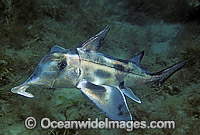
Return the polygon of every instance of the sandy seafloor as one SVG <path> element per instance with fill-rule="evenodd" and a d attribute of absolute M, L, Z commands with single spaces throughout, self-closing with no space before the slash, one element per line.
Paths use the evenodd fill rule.
<path fill-rule="evenodd" d="M 200 35 L 200 19 L 198 15 L 200 7 L 197 0 L 167 1 L 150 0 L 146 1 L 133 0 L 133 1 L 126 0 L 122 2 L 117 0 L 105 1 L 107 0 L 98 1 L 86 0 L 88 1 L 70 0 L 42 0 L 32 1 L 18 0 L 14 1 L 10 0 L 1 0 L 0 3 L 0 86 L 0 135 L 85 135 L 96 134 L 115 135 L 119 134 L 150 135 L 198 135 L 200 131 Z M 81 44 L 104 28 L 108 23 L 111 30 L 104 41 L 100 52 L 122 59 L 129 59 L 141 51 L 146 51 L 141 63 L 145 68 L 154 73 L 188 58 L 189 60 L 186 65 L 167 80 L 161 88 L 156 88 L 148 84 L 131 88 L 134 92 L 141 100 L 143 104 L 139 104 L 127 98 L 128 105 L 134 120 L 151 122 L 149 121 L 172 120 L 176 122 L 175 129 L 135 129 L 129 133 L 123 129 L 43 129 L 38 125 L 34 130 L 25 129 L 24 122 L 27 117 L 32 116 L 39 120 L 45 117 L 55 120 L 86 120 L 89 118 L 96 119 L 94 118 L 104 119 L 106 116 L 84 95 L 77 88 L 65 89 L 52 89 L 36 87 L 31 87 L 28 89 L 35 97 L 31 99 L 10 92 L 10 89 L 24 82 L 32 73 L 43 56 L 48 53 L 53 45 L 59 45 L 65 48 L 73 48 L 81 46 Z"/>

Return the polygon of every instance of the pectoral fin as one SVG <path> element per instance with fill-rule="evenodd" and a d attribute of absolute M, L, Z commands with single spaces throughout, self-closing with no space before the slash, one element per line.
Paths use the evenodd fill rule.
<path fill-rule="evenodd" d="M 117 87 L 106 85 L 96 85 L 92 83 L 85 81 L 83 81 L 79 83 L 77 87 L 78 88 L 87 96 L 103 111 L 104 111 L 107 116 L 113 120 L 123 120 L 125 121 L 132 120 L 132 117 L 129 110 L 127 105 L 126 100 L 122 92 Z"/>
<path fill-rule="evenodd" d="M 79 83 L 80 84 L 76 87 L 80 88 L 87 89 L 94 92 L 106 92 L 106 89 L 102 86 L 91 83 L 87 81 L 81 81 L 83 82 Z"/>

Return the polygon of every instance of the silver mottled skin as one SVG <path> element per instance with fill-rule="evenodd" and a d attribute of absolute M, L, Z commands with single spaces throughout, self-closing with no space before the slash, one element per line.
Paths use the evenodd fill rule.
<path fill-rule="evenodd" d="M 124 81 L 125 86 L 130 87 L 131 87 L 145 83 L 150 82 L 152 78 L 152 76 L 146 73 L 146 71 L 139 67 L 134 63 L 130 61 L 126 61 L 119 59 L 114 58 L 110 56 L 107 56 L 101 53 L 97 52 L 85 52 L 78 48 L 78 51 L 81 62 L 80 67 L 82 72 L 81 79 L 85 79 L 89 81 L 99 85 L 101 84 L 105 84 L 119 86 L 120 83 Z M 99 71 L 97 70 L 103 71 L 107 73 L 110 73 L 110 76 L 106 77 L 102 77 L 95 74 L 95 71 Z M 124 69 L 116 69 L 115 65 L 119 65 Z"/>
<path fill-rule="evenodd" d="M 129 87 L 131 87 L 142 84 L 150 82 L 155 86 L 159 86 L 169 77 L 184 65 L 186 61 L 181 62 L 170 67 L 166 69 L 154 74 L 150 74 L 148 71 L 144 70 L 140 64 L 140 62 L 144 54 L 144 51 L 138 54 L 130 60 L 125 60 L 114 58 L 98 52 L 102 42 L 111 28 L 107 27 L 85 42 L 80 48 L 70 49 L 65 49 L 59 46 L 53 46 L 50 53 L 43 57 L 32 75 L 22 84 L 11 89 L 12 92 L 22 95 L 26 97 L 32 98 L 34 96 L 25 90 L 30 86 L 38 86 L 54 88 L 70 88 L 75 87 L 79 89 L 88 97 L 110 118 L 114 120 L 125 121 L 132 120 L 132 117 L 125 99 L 125 95 L 137 102 L 141 103 L 140 99 L 135 95 Z"/>

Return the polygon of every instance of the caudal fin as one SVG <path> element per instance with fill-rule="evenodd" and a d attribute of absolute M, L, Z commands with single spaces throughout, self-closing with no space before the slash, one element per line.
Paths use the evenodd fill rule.
<path fill-rule="evenodd" d="M 152 81 L 151 81 L 153 86 L 158 87 L 160 87 L 165 80 L 166 80 L 173 74 L 178 70 L 184 66 L 187 61 L 186 59 L 185 61 L 183 61 L 179 63 L 165 69 L 157 73 L 153 74 L 151 74 L 153 78 L 152 77 Z"/>

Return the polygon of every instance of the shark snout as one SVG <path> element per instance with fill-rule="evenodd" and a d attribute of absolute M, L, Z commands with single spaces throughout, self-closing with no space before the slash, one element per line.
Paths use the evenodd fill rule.
<path fill-rule="evenodd" d="M 38 82 L 37 79 L 38 81 L 38 77 L 34 77 L 33 79 L 33 73 L 25 82 L 18 86 L 12 88 L 11 91 L 12 93 L 16 93 L 23 96 L 31 98 L 35 97 L 29 92 L 26 92 L 27 88 L 32 85 L 37 84 L 36 82 Z"/>
<path fill-rule="evenodd" d="M 17 86 L 11 89 L 12 94 L 13 93 L 16 93 L 23 96 L 31 98 L 35 97 L 31 94 L 32 93 L 26 92 L 26 90 L 29 86 L 25 84 L 24 84 Z"/>
<path fill-rule="evenodd" d="M 46 78 L 42 78 L 38 76 L 35 76 L 35 74 L 32 74 L 25 82 L 18 86 L 12 88 L 11 91 L 12 93 L 16 93 L 23 96 L 31 98 L 35 97 L 33 96 L 34 95 L 29 92 L 26 92 L 26 91 L 30 86 L 34 86 L 49 87 L 53 87 L 54 81 L 55 80 L 47 80 Z"/>
<path fill-rule="evenodd" d="M 36 80 L 39 80 L 35 78 L 32 78 L 32 74 L 25 82 L 18 86 L 12 88 L 11 91 L 12 93 L 16 93 L 23 96 L 31 98 L 35 97 L 31 94 L 32 93 L 26 92 L 26 91 L 28 87 L 34 84 L 35 84 Z"/>

